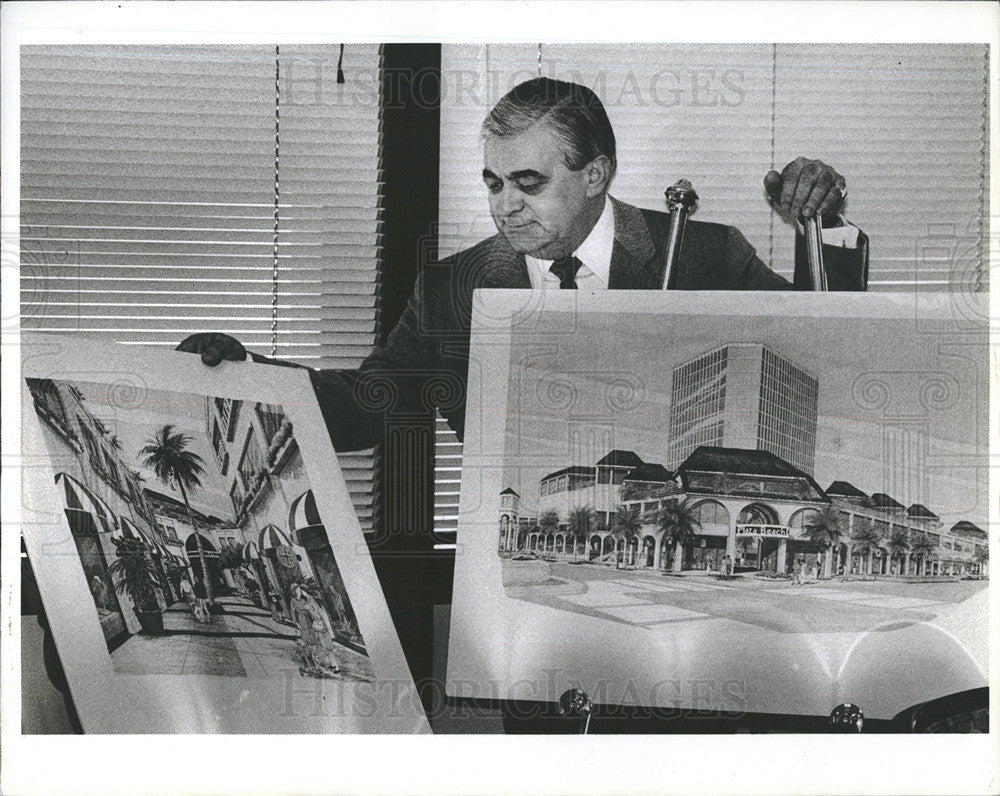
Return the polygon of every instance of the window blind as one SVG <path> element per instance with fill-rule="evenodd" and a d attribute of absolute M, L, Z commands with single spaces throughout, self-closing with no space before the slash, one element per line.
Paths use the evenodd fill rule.
<path fill-rule="evenodd" d="M 768 266 L 790 279 L 793 268 L 794 231 L 770 211 L 763 188 L 763 175 L 800 155 L 824 160 L 846 176 L 849 187 L 847 216 L 870 236 L 870 290 L 986 289 L 988 253 L 988 51 L 984 45 L 854 44 L 795 45 L 611 44 L 445 44 L 442 53 L 440 240 L 442 252 L 453 253 L 495 234 L 482 181 L 481 121 L 496 101 L 515 85 L 539 74 L 586 84 L 601 96 L 617 135 L 619 168 L 610 193 L 635 205 L 664 210 L 664 190 L 679 178 L 690 178 L 701 199 L 694 219 L 736 225 Z M 450 441 L 440 449 L 439 504 L 446 504 L 461 451 Z"/>
<path fill-rule="evenodd" d="M 378 307 L 380 239 L 380 49 L 376 44 L 349 44 L 343 54 L 345 82 L 338 83 L 338 46 L 32 46 L 22 48 L 21 304 L 23 328 L 45 331 L 72 331 L 123 343 L 171 347 L 198 330 L 228 332 L 252 349 L 313 366 L 355 368 L 373 346 Z M 342 464 L 364 528 L 370 530 L 374 508 L 371 455 L 342 455 Z"/>
<path fill-rule="evenodd" d="M 479 125 L 491 106 L 514 85 L 538 74 L 580 82 L 593 88 L 603 99 L 618 139 L 619 167 L 611 194 L 639 206 L 664 209 L 663 190 L 682 176 L 692 181 L 701 198 L 694 218 L 739 226 L 765 263 L 781 274 L 791 275 L 794 230 L 770 212 L 762 185 L 764 174 L 800 155 L 823 159 L 846 176 L 849 188 L 848 214 L 871 238 L 871 289 L 892 290 L 915 286 L 944 290 L 943 275 L 949 267 L 955 281 L 985 289 L 988 183 L 988 52 L 984 45 L 871 44 L 773 45 L 640 44 L 455 45 L 443 46 L 441 213 L 442 250 L 450 254 L 495 233 L 481 180 L 482 157 Z M 927 254 L 929 244 L 948 236 L 963 262 L 950 266 Z"/>
<path fill-rule="evenodd" d="M 434 508 L 433 525 L 436 544 L 453 544 L 458 525 L 462 456 L 462 444 L 441 415 L 437 413 L 435 417 Z"/>
<path fill-rule="evenodd" d="M 277 354 L 318 367 L 356 369 L 374 346 L 379 298 L 383 182 L 381 171 L 381 54 L 377 44 L 346 44 L 343 51 L 344 83 L 338 83 L 339 49 L 328 45 L 280 45 L 278 193 L 279 197 Z M 370 451 L 337 454 L 363 531 L 373 532 L 378 503 L 374 488 L 375 454 Z"/>
<path fill-rule="evenodd" d="M 829 45 L 779 45 L 775 49 L 775 160 L 779 167 L 801 153 L 822 159 L 845 174 L 850 188 L 846 215 L 871 237 L 870 290 L 986 290 L 988 279 L 988 53 L 986 45 L 867 44 Z M 791 262 L 794 240 L 776 232 L 774 239 L 774 262 Z"/>

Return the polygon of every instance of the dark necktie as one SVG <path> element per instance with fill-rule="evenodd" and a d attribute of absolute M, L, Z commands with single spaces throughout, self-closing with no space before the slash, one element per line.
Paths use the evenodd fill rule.
<path fill-rule="evenodd" d="M 576 274 L 582 264 L 580 260 L 574 256 L 571 255 L 554 261 L 550 267 L 550 271 L 560 278 L 560 289 L 577 289 L 576 278 Z"/>

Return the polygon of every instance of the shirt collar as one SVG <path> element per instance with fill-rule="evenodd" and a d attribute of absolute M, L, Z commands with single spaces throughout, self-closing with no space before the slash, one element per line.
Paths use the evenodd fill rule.
<path fill-rule="evenodd" d="M 601 282 L 605 289 L 608 285 L 615 233 L 613 208 L 609 198 L 605 193 L 605 203 L 600 217 L 584 241 L 573 253 L 581 261 L 582 265 L 591 271 Z M 533 288 L 544 282 L 553 260 L 542 260 L 526 255 L 526 263 L 532 275 Z"/>

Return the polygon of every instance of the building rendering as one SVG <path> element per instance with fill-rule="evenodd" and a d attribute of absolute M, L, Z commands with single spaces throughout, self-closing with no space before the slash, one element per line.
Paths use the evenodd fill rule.
<path fill-rule="evenodd" d="M 565 518 L 575 508 L 589 505 L 597 514 L 599 523 L 607 523 L 609 517 L 621 501 L 620 491 L 627 478 L 652 478 L 655 485 L 661 486 L 669 481 L 669 473 L 662 465 L 644 462 L 634 451 L 614 449 L 591 466 L 574 465 L 549 473 L 540 480 L 538 514 L 553 510 Z"/>
<path fill-rule="evenodd" d="M 231 501 L 239 537 L 247 540 L 243 546 L 244 562 L 258 585 L 260 598 L 275 620 L 293 625 L 292 588 L 294 584 L 315 583 L 327 612 L 337 641 L 363 653 L 365 649 L 354 612 L 322 523 L 290 421 L 279 406 L 219 398 L 206 398 L 206 431 L 218 464 L 223 483 Z"/>
<path fill-rule="evenodd" d="M 882 493 L 867 495 L 846 481 L 834 481 L 826 491 L 840 514 L 845 535 L 840 554 L 845 571 L 872 574 L 944 575 L 983 574 L 986 570 L 984 556 L 988 548 L 986 533 L 970 522 L 962 520 L 946 530 L 938 516 L 920 503 L 905 507 L 889 495 Z M 880 543 L 867 554 L 858 550 L 853 539 L 869 526 L 873 528 Z"/>
<path fill-rule="evenodd" d="M 91 411 L 81 390 L 72 384 L 45 379 L 30 379 L 28 384 L 49 452 L 56 471 L 56 482 L 83 571 L 94 600 L 99 622 L 109 651 L 113 651 L 142 628 L 131 601 L 118 594 L 108 570 L 117 557 L 117 544 L 127 537 L 142 544 L 159 577 L 157 600 L 162 610 L 178 599 L 177 581 L 189 569 L 177 540 L 165 537 L 157 527 L 155 514 L 142 485 L 142 478 L 125 455 L 121 445 L 105 423 Z"/>
<path fill-rule="evenodd" d="M 501 509 L 500 524 L 501 546 L 511 545 L 518 529 L 526 529 L 537 525 L 538 521 L 537 514 L 523 510 L 520 501 L 520 496 L 515 490 L 508 488 L 503 491 L 500 497 Z"/>
<path fill-rule="evenodd" d="M 572 466 L 549 474 L 540 481 L 540 514 L 555 510 L 559 516 L 558 528 L 546 530 L 535 524 L 511 521 L 520 497 L 510 488 L 501 497 L 500 555 L 526 554 L 664 570 L 721 570 L 724 556 L 729 555 L 736 571 L 791 572 L 796 560 L 818 575 L 874 574 L 919 576 L 985 574 L 986 533 L 971 523 L 961 521 L 945 531 L 940 519 L 920 503 L 906 507 L 883 492 L 868 495 L 845 481 L 835 481 L 825 490 L 806 472 L 767 450 L 700 445 L 673 471 L 641 460 L 633 451 L 612 451 L 593 466 Z M 655 517 L 672 500 L 689 505 L 698 523 L 692 538 L 680 545 L 672 542 Z M 835 510 L 840 537 L 829 547 L 811 539 L 810 527 L 820 511 Z M 636 510 L 641 519 L 641 530 L 630 536 L 615 532 L 612 515 L 619 506 Z M 570 531 L 569 513 L 582 507 L 593 510 L 593 525 L 585 537 Z"/>
<path fill-rule="evenodd" d="M 216 593 L 235 587 L 233 574 L 223 569 L 220 564 L 220 551 L 227 545 L 242 545 L 245 541 L 239 528 L 232 527 L 232 517 L 227 520 L 185 506 L 183 502 L 171 496 L 147 487 L 143 491 L 153 513 L 156 527 L 168 550 L 189 562 L 198 578 L 202 577 L 199 557 L 204 556 L 206 565 L 205 570 L 212 581 Z M 194 535 L 196 531 L 200 537 L 200 542 Z"/>
<path fill-rule="evenodd" d="M 818 402 L 818 378 L 761 344 L 732 343 L 712 350 L 674 368 L 672 372 L 668 459 L 675 467 L 700 446 L 768 450 L 809 475 L 814 472 Z"/>
<path fill-rule="evenodd" d="M 988 550 L 988 539 L 986 531 L 967 521 L 959 521 L 950 528 L 947 535 L 943 536 L 938 565 L 942 570 L 946 569 L 950 573 L 962 574 L 968 572 L 975 574 L 985 574 L 987 570 Z"/>
<path fill-rule="evenodd" d="M 966 521 L 945 529 L 940 518 L 921 503 L 907 507 L 885 492 L 867 494 L 844 480 L 835 480 L 824 490 L 814 479 L 819 383 L 816 377 L 763 344 L 735 343 L 718 347 L 672 368 L 667 465 L 642 460 L 634 451 L 615 449 L 593 464 L 572 463 L 539 479 L 538 516 L 558 515 L 558 523 L 545 522 L 543 527 L 512 518 L 509 504 L 502 508 L 500 554 L 552 555 L 632 566 L 676 570 L 720 570 L 727 555 L 736 571 L 791 572 L 797 563 L 819 575 L 844 574 L 926 576 L 983 574 L 988 553 L 985 532 Z M 657 513 L 675 501 L 689 507 L 697 524 L 692 536 L 679 541 L 658 525 Z M 638 515 L 640 528 L 622 532 L 614 515 L 621 507 Z M 516 503 L 522 498 L 510 488 L 501 499 Z"/>

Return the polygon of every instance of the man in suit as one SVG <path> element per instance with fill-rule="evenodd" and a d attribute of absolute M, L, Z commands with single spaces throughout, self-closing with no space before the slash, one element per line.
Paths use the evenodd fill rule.
<path fill-rule="evenodd" d="M 376 347 L 357 371 L 314 370 L 310 373 L 335 450 L 363 450 L 381 442 L 396 419 L 405 424 L 438 408 L 459 438 L 463 439 L 473 291 L 477 288 L 569 289 L 663 289 L 668 217 L 665 213 L 637 208 L 611 198 L 608 193 L 617 166 L 614 131 L 599 99 L 590 89 L 574 84 L 541 77 L 519 85 L 497 103 L 484 122 L 484 181 L 498 234 L 466 250 L 423 267 L 403 315 L 383 346 Z M 819 215 L 824 223 L 824 257 L 831 289 L 864 290 L 867 278 L 867 241 L 857 228 L 844 224 L 839 214 L 846 191 L 844 178 L 824 163 L 800 158 L 764 178 L 774 210 L 795 225 L 799 217 Z M 689 221 L 675 274 L 677 290 L 784 290 L 802 287 L 808 276 L 800 233 L 796 248 L 795 283 L 789 283 L 766 267 L 737 228 Z M 430 600 L 410 558 L 393 570 L 382 558 L 379 573 L 390 606 Z M 240 343 L 227 335 L 201 334 L 184 339 L 179 349 L 200 354 L 205 365 L 217 365 L 222 359 L 243 360 L 249 355 Z M 566 722 L 536 704 L 509 704 L 504 723 L 508 732 L 565 730 Z M 415 633 L 407 622 L 396 623 L 411 636 L 404 649 L 426 644 L 426 617 Z M 613 731 L 645 727 L 640 716 L 629 713 L 629 722 L 613 721 Z M 602 728 L 601 716 L 596 716 L 594 730 Z M 255 361 L 276 362 L 253 354 Z"/>
<path fill-rule="evenodd" d="M 313 382 L 336 450 L 366 449 L 382 441 L 386 422 L 395 414 L 410 416 L 438 408 L 459 437 L 463 438 L 473 289 L 482 288 L 662 289 L 668 214 L 623 204 L 607 194 L 617 168 L 615 134 L 600 99 L 586 86 L 538 77 L 517 86 L 497 103 L 483 123 L 484 165 L 482 173 L 497 234 L 471 248 L 422 268 L 405 312 L 384 345 L 376 348 L 357 371 L 312 371 Z M 824 256 L 831 290 L 864 290 L 867 280 L 867 239 L 857 228 L 844 223 L 839 214 L 847 191 L 844 178 L 828 165 L 798 157 L 779 173 L 771 171 L 763 181 L 776 213 L 795 224 L 800 217 L 821 216 L 824 228 Z M 690 220 L 676 269 L 676 290 L 787 290 L 809 284 L 802 235 L 797 236 L 795 281 L 791 284 L 765 266 L 736 227 Z M 199 334 L 185 339 L 178 349 L 200 354 L 206 365 L 248 357 L 241 343 L 226 335 Z M 255 361 L 274 362 L 253 354 Z"/>

